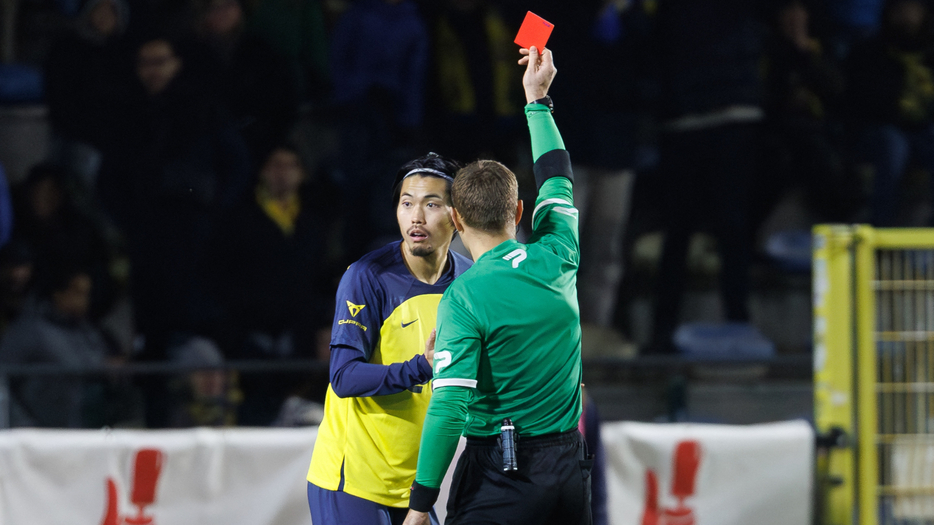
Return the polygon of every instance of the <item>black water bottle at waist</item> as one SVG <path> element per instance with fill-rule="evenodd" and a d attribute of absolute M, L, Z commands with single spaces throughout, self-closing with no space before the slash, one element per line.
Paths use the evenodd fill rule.
<path fill-rule="evenodd" d="M 513 472 L 517 470 L 516 449 L 515 451 L 516 441 L 515 428 L 511 419 L 507 418 L 503 420 L 501 428 L 501 443 L 503 454 L 503 472 Z"/>

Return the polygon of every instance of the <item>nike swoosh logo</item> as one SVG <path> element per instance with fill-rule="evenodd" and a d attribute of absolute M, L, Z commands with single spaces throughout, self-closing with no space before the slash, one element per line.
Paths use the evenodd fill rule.
<path fill-rule="evenodd" d="M 401 325 L 402 328 L 405 328 L 410 325 L 418 321 L 418 319 L 417 319 L 408 323 L 402 322 Z"/>

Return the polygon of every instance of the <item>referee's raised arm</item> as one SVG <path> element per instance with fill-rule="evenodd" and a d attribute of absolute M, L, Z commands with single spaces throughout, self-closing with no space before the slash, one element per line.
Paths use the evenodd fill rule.
<path fill-rule="evenodd" d="M 534 46 L 529 49 L 519 50 L 523 56 L 518 63 L 527 66 L 523 78 L 523 85 L 527 102 L 525 109 L 531 137 L 537 187 L 541 188 L 546 180 L 554 176 L 564 176 L 573 182 L 569 159 L 562 139 L 552 118 L 553 102 L 547 93 L 557 72 L 554 64 L 552 51 L 546 48 L 541 54 Z"/>
<path fill-rule="evenodd" d="M 540 55 L 536 47 L 519 50 L 524 55 L 518 62 L 527 67 L 522 81 L 528 103 L 525 108 L 532 145 L 533 167 L 538 193 L 532 216 L 532 235 L 528 241 L 550 246 L 552 250 L 576 266 L 578 262 L 579 248 L 579 214 L 574 205 L 572 185 L 574 181 L 570 158 L 553 118 L 554 105 L 547 93 L 557 71 L 554 65 L 552 52 L 546 48 Z"/>

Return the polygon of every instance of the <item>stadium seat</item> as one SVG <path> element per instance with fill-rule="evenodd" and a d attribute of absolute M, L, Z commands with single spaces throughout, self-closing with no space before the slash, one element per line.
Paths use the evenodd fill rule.
<path fill-rule="evenodd" d="M 738 360 L 751 359 L 768 359 L 775 356 L 775 345 L 767 339 L 753 326 L 747 323 L 690 323 L 679 326 L 674 335 L 674 343 L 679 353 L 686 357 L 699 360 L 710 359 L 734 359 Z"/>
<path fill-rule="evenodd" d="M 812 254 L 812 236 L 810 231 L 804 230 L 785 230 L 773 233 L 766 241 L 765 251 L 771 261 L 780 268 L 786 271 L 798 273 L 809 272 L 811 268 Z"/>

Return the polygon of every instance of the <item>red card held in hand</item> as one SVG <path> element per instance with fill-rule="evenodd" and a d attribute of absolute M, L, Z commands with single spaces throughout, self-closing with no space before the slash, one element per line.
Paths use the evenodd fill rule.
<path fill-rule="evenodd" d="M 554 25 L 535 14 L 529 11 L 524 20 L 515 39 L 515 43 L 521 47 L 527 49 L 534 45 L 540 52 L 545 48 L 546 43 L 552 32 Z"/>

